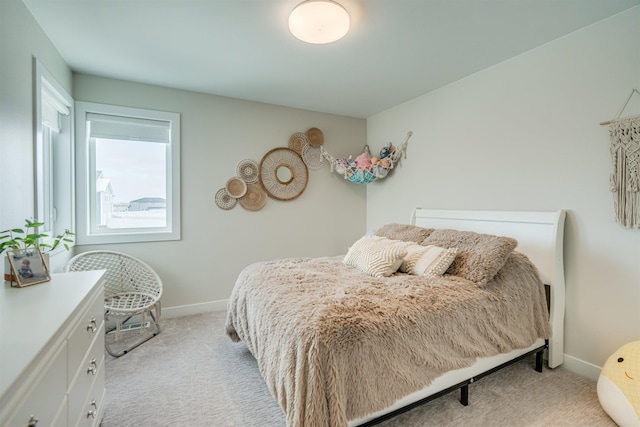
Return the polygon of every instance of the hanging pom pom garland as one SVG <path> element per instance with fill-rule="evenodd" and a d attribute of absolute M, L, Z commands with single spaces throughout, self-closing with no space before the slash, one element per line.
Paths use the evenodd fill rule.
<path fill-rule="evenodd" d="M 335 158 L 326 151 L 323 146 L 320 146 L 321 154 L 329 163 L 332 172 L 335 172 L 352 182 L 362 184 L 367 184 L 376 180 L 384 178 L 395 166 L 402 157 L 406 158 L 406 150 L 409 138 L 412 136 L 411 130 L 402 144 L 397 146 L 387 143 L 380 151 L 379 156 L 372 156 L 368 145 L 365 145 L 363 152 L 353 160 L 353 155 L 346 158 Z"/>

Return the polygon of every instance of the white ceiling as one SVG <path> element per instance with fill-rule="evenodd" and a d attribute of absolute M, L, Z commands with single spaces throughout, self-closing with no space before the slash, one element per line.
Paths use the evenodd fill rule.
<path fill-rule="evenodd" d="M 327 45 L 312 45 L 296 40 L 288 31 L 288 14 L 300 0 L 23 0 L 72 70 L 77 72 L 349 116 L 365 118 L 452 82 L 639 4 L 640 0 L 339 0 L 352 16 L 352 29 L 343 40 Z"/>

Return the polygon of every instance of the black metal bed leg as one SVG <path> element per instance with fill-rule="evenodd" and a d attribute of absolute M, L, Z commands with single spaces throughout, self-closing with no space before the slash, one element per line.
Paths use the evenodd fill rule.
<path fill-rule="evenodd" d="M 468 384 L 464 384 L 460 389 L 460 403 L 464 406 L 468 406 L 469 401 L 468 400 Z"/>
<path fill-rule="evenodd" d="M 537 352 L 536 351 L 536 355 L 535 370 L 538 372 L 542 372 L 543 370 L 543 354 L 544 350 L 543 349 Z"/>

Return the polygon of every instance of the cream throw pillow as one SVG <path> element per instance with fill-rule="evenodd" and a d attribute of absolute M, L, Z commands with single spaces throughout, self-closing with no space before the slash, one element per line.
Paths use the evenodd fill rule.
<path fill-rule="evenodd" d="M 390 276 L 396 272 L 402 263 L 404 258 L 407 254 L 407 247 L 410 243 L 393 240 L 378 236 L 364 236 L 353 244 L 343 260 L 344 264 L 354 267 L 374 277 L 386 277 Z"/>
<path fill-rule="evenodd" d="M 410 245 L 407 249 L 407 254 L 402 263 L 399 269 L 402 272 L 418 276 L 440 276 L 444 274 L 455 259 L 457 252 L 457 248 L 451 248 L 447 249 L 431 245 L 427 246 L 417 245 Z"/>

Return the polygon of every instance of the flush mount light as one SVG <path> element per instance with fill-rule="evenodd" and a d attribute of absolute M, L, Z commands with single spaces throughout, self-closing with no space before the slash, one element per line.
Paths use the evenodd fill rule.
<path fill-rule="evenodd" d="M 339 4 L 331 0 L 308 0 L 299 4 L 291 13 L 289 17 L 289 28 L 292 34 L 297 38 L 308 43 L 317 44 L 324 44 L 333 42 L 339 40 L 347 34 L 350 24 L 350 17 L 346 10 Z"/>

